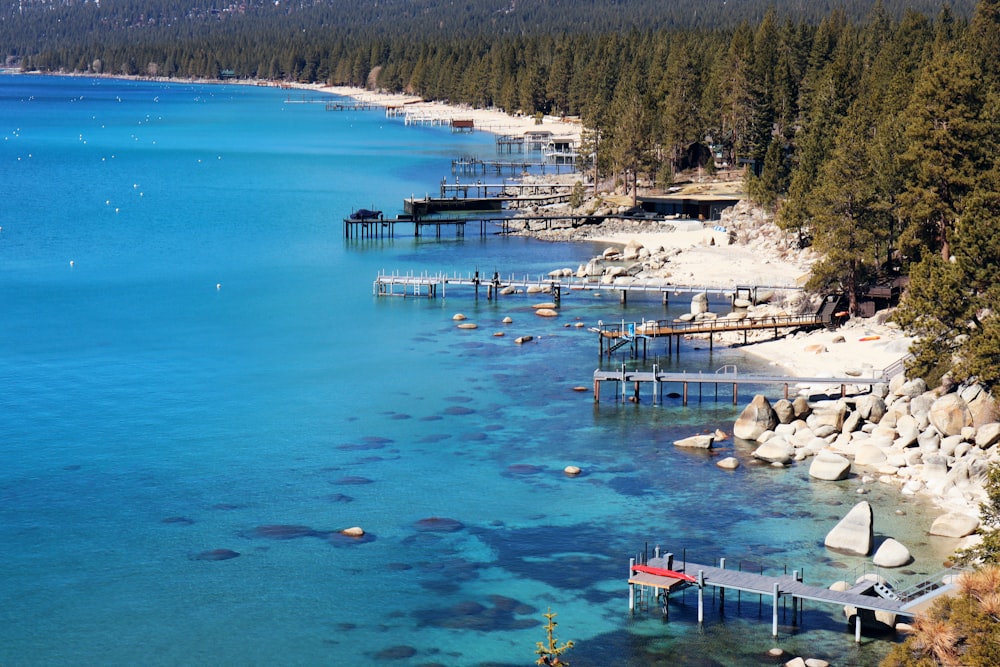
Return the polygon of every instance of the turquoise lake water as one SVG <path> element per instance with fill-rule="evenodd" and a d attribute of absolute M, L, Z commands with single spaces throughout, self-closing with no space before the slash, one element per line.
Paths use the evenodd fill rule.
<path fill-rule="evenodd" d="M 833 582 L 862 562 L 824 552 L 822 537 L 856 500 L 851 487 L 809 483 L 802 467 L 779 470 L 749 465 L 724 473 L 713 462 L 730 454 L 747 461 L 750 448 L 727 440 L 712 454 L 676 450 L 671 441 L 700 431 L 730 428 L 737 411 L 721 387 L 722 399 L 622 406 L 581 391 L 600 362 L 594 335 L 569 323 L 666 317 L 660 302 L 569 294 L 554 320 L 533 316 L 530 295 L 489 301 L 456 291 L 440 298 L 375 298 L 371 285 L 379 270 L 543 273 L 584 262 L 603 247 L 473 234 L 438 239 L 345 240 L 341 219 L 358 206 L 400 213 L 403 197 L 435 189 L 456 156 L 495 156 L 492 136 L 406 126 L 377 112 L 325 112 L 323 104 L 290 104 L 281 89 L 0 75 L 0 439 L 0 665 L 531 665 L 547 607 L 558 613 L 558 638 L 575 640 L 572 665 L 757 665 L 771 645 L 853 666 L 875 664 L 888 645 L 868 638 L 858 647 L 839 610 L 809 605 L 800 628 L 783 621 L 780 638 L 771 639 L 768 600 L 709 610 L 703 628 L 696 624 L 694 594 L 677 598 L 665 623 L 657 612 L 628 615 L 626 579 L 629 555 L 658 544 L 692 559 L 804 569 L 808 584 Z M 910 540 L 917 572 L 936 572 L 943 556 L 913 520 L 922 510 L 912 499 L 906 519 L 893 517 L 893 498 L 872 492 L 879 532 Z M 736 349 L 695 350 L 688 344 L 674 367 L 691 371 L 762 367 Z M 369 533 L 363 540 L 342 539 L 335 531 L 358 524 Z M 451 317 L 461 311 L 480 328 L 459 331 Z M 575 480 L 561 474 L 568 463 L 585 469 Z M 528 346 L 512 343 L 520 334 L 536 337 Z"/>

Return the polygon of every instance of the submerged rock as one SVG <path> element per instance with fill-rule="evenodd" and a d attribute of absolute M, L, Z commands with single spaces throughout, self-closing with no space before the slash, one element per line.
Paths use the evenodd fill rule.
<path fill-rule="evenodd" d="M 711 448 L 714 440 L 714 435 L 696 435 L 674 441 L 673 444 L 678 447 L 707 449 Z"/>

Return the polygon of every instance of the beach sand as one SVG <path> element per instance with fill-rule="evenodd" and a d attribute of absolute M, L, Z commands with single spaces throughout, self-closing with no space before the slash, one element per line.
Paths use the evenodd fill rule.
<path fill-rule="evenodd" d="M 594 235 L 589 240 L 616 245 L 637 242 L 652 250 L 660 247 L 680 252 L 670 258 L 671 278 L 678 283 L 713 287 L 802 285 L 808 277 L 813 258 L 811 253 L 788 253 L 780 258 L 772 249 L 753 244 L 728 246 L 728 233 L 708 228 L 699 231 L 621 232 Z M 777 372 L 799 377 L 839 377 L 857 373 L 869 377 L 880 375 L 882 370 L 898 362 L 906 356 L 913 339 L 887 320 L 888 312 L 882 312 L 871 318 L 853 318 L 836 331 L 820 330 L 772 339 L 769 331 L 765 340 L 742 346 L 744 351 L 769 362 Z"/>
<path fill-rule="evenodd" d="M 544 116 L 539 123 L 535 117 L 521 115 L 515 116 L 496 109 L 479 109 L 436 102 L 428 102 L 417 96 L 402 94 L 392 94 L 351 87 L 338 86 L 310 85 L 305 84 L 294 87 L 348 97 L 360 101 L 387 107 L 405 106 L 407 111 L 417 115 L 449 120 L 472 120 L 476 130 L 499 135 L 522 135 L 526 132 L 551 132 L 553 137 L 570 138 L 579 141 L 582 130 L 582 125 L 577 118 L 561 118 L 550 116 Z"/>

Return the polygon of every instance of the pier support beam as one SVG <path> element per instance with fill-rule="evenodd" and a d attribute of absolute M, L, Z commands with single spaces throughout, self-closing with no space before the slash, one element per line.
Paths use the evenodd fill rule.
<path fill-rule="evenodd" d="M 778 637 L 778 607 L 780 594 L 778 582 L 773 584 L 773 599 L 772 622 L 772 637 Z"/>
<path fill-rule="evenodd" d="M 697 578 L 698 592 L 698 623 L 702 624 L 704 620 L 704 571 L 699 569 Z"/>
<path fill-rule="evenodd" d="M 629 611 L 630 613 L 634 612 L 635 606 L 635 584 L 629 584 Z M 633 570 L 635 563 L 635 557 L 630 558 L 629 565 L 629 578 L 631 578 Z"/>

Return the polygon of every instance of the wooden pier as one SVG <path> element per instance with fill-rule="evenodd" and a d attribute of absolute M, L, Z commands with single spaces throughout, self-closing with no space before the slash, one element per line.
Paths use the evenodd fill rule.
<path fill-rule="evenodd" d="M 442 238 L 444 230 L 452 230 L 454 238 L 464 238 L 467 225 L 478 229 L 479 237 L 485 237 L 492 233 L 499 234 L 509 233 L 510 218 L 504 217 L 478 216 L 426 218 L 409 215 L 401 215 L 394 218 L 347 218 L 343 219 L 345 239 L 372 239 L 395 238 L 397 228 L 402 227 L 411 228 L 414 238 L 419 238 L 432 235 L 436 238 Z"/>
<path fill-rule="evenodd" d="M 428 195 L 421 199 L 412 196 L 404 200 L 404 211 L 409 215 L 422 216 L 445 211 L 499 211 L 505 207 L 518 208 L 529 206 L 542 206 L 568 202 L 573 188 L 569 186 L 544 184 L 490 183 L 474 182 L 449 184 L 443 179 L 439 187 L 439 197 L 432 197 Z"/>
<path fill-rule="evenodd" d="M 534 276 L 510 274 L 506 276 L 495 273 L 492 280 L 496 280 L 498 291 L 508 287 L 522 292 L 535 293 L 543 292 L 549 294 L 557 305 L 565 293 L 581 292 L 588 293 L 619 292 L 619 301 L 625 304 L 627 292 L 657 294 L 666 305 L 669 295 L 689 295 L 702 292 L 715 295 L 721 298 L 733 298 L 736 293 L 733 289 L 757 289 L 801 291 L 802 287 L 793 285 L 780 285 L 734 288 L 697 286 L 677 284 L 662 280 L 608 284 L 603 284 L 587 278 L 541 275 Z M 394 296 L 408 296 L 415 295 L 431 297 L 437 296 L 439 289 L 443 297 L 447 287 L 476 287 L 485 283 L 475 281 L 479 273 L 432 273 L 424 272 L 420 274 L 392 272 L 379 272 L 374 282 L 374 290 L 377 295 Z M 599 327 L 591 330 L 598 332 L 606 325 L 599 321 Z M 421 288 L 433 284 L 435 290 L 427 291 Z M 494 298 L 499 292 L 487 296 Z"/>
<path fill-rule="evenodd" d="M 839 386 L 841 395 L 845 397 L 848 386 L 865 386 L 889 382 L 893 366 L 868 376 L 818 377 L 798 377 L 776 375 L 739 374 L 735 365 L 728 365 L 710 373 L 668 372 L 662 371 L 654 363 L 652 371 L 625 370 L 624 363 L 620 370 L 595 370 L 593 376 L 594 402 L 600 402 L 603 383 L 611 383 L 614 387 L 614 401 L 638 403 L 642 401 L 643 387 L 647 388 L 653 405 L 662 404 L 664 386 L 676 385 L 681 391 L 682 406 L 687 406 L 690 396 L 689 392 L 692 385 L 697 387 L 697 400 L 702 401 L 704 388 L 708 386 L 714 388 L 714 399 L 718 400 L 719 385 L 731 385 L 733 406 L 738 403 L 740 384 L 763 385 L 782 385 L 785 399 L 790 398 L 789 387 L 802 385 Z"/>
<path fill-rule="evenodd" d="M 499 175 L 503 173 L 518 174 L 534 169 L 544 174 L 549 170 L 559 174 L 565 169 L 570 173 L 576 171 L 575 166 L 556 163 L 546 161 L 516 160 L 485 160 L 474 158 L 459 158 L 452 160 L 452 173 L 467 175 L 472 175 L 492 173 Z"/>
<path fill-rule="evenodd" d="M 675 344 L 679 355 L 681 338 L 695 335 L 707 335 L 710 351 L 713 346 L 714 335 L 719 333 L 743 332 L 745 345 L 748 341 L 748 332 L 758 330 L 773 330 L 775 339 L 781 330 L 808 329 L 820 327 L 834 327 L 839 321 L 825 304 L 814 314 L 755 317 L 726 317 L 688 321 L 672 320 L 645 320 L 641 322 L 599 323 L 596 330 L 599 340 L 599 356 L 608 356 L 621 347 L 630 346 L 630 357 L 637 358 L 641 349 L 642 358 L 646 357 L 647 342 L 652 339 L 666 337 L 668 344 L 668 354 L 672 354 Z M 742 286 L 736 290 L 757 290 L 763 288 L 755 286 L 751 287 Z M 786 287 L 768 287 L 767 289 L 789 289 Z M 736 292 L 729 292 L 734 297 Z"/>
<path fill-rule="evenodd" d="M 765 596 L 772 598 L 772 636 L 778 637 L 781 598 L 791 599 L 793 623 L 797 625 L 802 612 L 802 601 L 808 601 L 843 607 L 854 607 L 855 641 L 860 643 L 863 613 L 881 612 L 910 617 L 926 607 L 933 599 L 954 589 L 957 570 L 948 570 L 924 579 L 905 589 L 898 589 L 885 585 L 880 577 L 864 578 L 847 591 L 835 591 L 828 588 L 804 584 L 802 571 L 774 576 L 742 569 L 727 569 L 725 558 L 720 559 L 718 567 L 682 561 L 675 563 L 673 553 L 661 554 L 657 546 L 654 557 L 643 563 L 641 555 L 630 559 L 628 576 L 630 613 L 647 608 L 652 597 L 659 601 L 664 617 L 668 615 L 669 596 L 672 591 L 690 587 L 697 587 L 697 618 L 699 623 L 704 623 L 705 589 L 712 589 L 712 595 L 718 594 L 720 610 L 724 610 L 726 591 L 736 591 L 738 610 L 744 593 L 758 596 L 759 604 Z"/>

